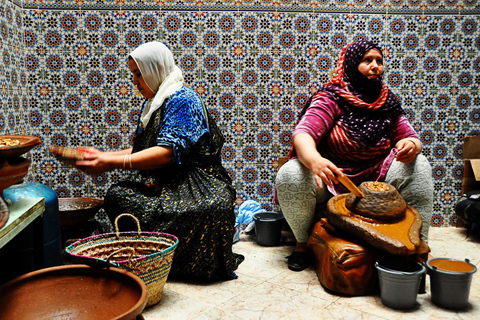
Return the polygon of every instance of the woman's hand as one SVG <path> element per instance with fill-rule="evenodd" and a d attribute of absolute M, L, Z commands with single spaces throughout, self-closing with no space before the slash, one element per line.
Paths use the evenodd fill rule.
<path fill-rule="evenodd" d="M 81 153 L 85 155 L 88 154 L 98 154 L 103 152 L 93 147 L 81 146 L 76 149 Z"/>
<path fill-rule="evenodd" d="M 115 169 L 122 160 L 123 162 L 124 155 L 113 155 L 107 152 L 103 152 L 93 148 L 90 148 L 94 150 L 87 151 L 84 155 L 84 159 L 80 161 L 76 161 L 74 166 L 78 169 L 88 174 L 92 174 L 97 175 Z"/>
<path fill-rule="evenodd" d="M 316 183 L 319 188 L 322 188 L 322 180 L 327 186 L 332 187 L 332 180 L 336 185 L 338 182 L 337 176 L 342 176 L 344 175 L 341 169 L 340 169 L 328 159 L 322 157 L 316 148 L 315 140 L 309 135 L 301 132 L 294 137 L 294 143 L 295 149 L 300 161 L 308 168 L 312 171 Z"/>
<path fill-rule="evenodd" d="M 321 180 L 329 187 L 333 187 L 332 181 L 336 184 L 338 184 L 338 180 L 337 177 L 344 175 L 341 169 L 334 165 L 331 161 L 327 159 L 322 157 L 319 153 L 315 162 L 311 164 L 311 170 L 314 176 L 316 183 L 319 188 L 322 188 Z"/>
<path fill-rule="evenodd" d="M 154 146 L 132 154 L 132 148 L 124 150 L 111 152 L 103 152 L 94 148 L 84 148 L 84 159 L 76 162 L 74 166 L 78 169 L 88 174 L 99 174 L 116 169 L 120 169 L 129 170 L 133 169 L 138 170 L 150 170 L 155 169 L 169 165 L 171 163 L 173 155 L 173 150 L 172 147 Z"/>
<path fill-rule="evenodd" d="M 421 144 L 420 140 L 412 138 L 407 138 L 405 139 L 399 140 L 395 146 L 396 147 L 398 151 L 396 155 L 396 159 L 401 162 L 408 163 L 413 161 L 418 153 L 420 153 L 421 149 Z"/>
<path fill-rule="evenodd" d="M 74 166 L 78 169 L 88 174 L 93 174 L 97 175 L 118 168 L 122 168 L 125 155 L 131 154 L 132 148 L 116 151 L 111 151 L 105 152 L 95 148 L 91 147 L 81 146 L 76 149 L 83 154 L 83 160 L 75 162 Z"/>

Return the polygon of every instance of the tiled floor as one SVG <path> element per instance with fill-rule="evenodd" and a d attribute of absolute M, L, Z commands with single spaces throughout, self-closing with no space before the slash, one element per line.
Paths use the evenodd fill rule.
<path fill-rule="evenodd" d="M 473 275 L 470 293 L 468 310 L 458 312 L 442 309 L 432 304 L 430 297 L 429 277 L 427 277 L 427 293 L 418 295 L 416 308 L 406 311 L 397 311 L 386 307 L 382 304 L 379 296 L 351 297 L 341 297 L 327 293 L 319 283 L 313 268 L 309 268 L 301 272 L 292 272 L 287 268 L 286 259 L 293 249 L 289 246 L 263 247 L 257 245 L 253 236 L 243 235 L 241 240 L 234 245 L 234 252 L 243 254 L 246 258 L 237 271 L 239 279 L 207 285 L 192 284 L 169 280 L 166 284 L 162 301 L 157 305 L 144 311 L 143 316 L 146 320 L 157 319 L 473 319 L 480 319 L 480 272 Z M 459 259 L 467 259 L 480 268 L 480 237 L 472 236 L 467 239 L 464 228 L 431 228 L 429 244 L 434 257 L 445 257 Z"/>

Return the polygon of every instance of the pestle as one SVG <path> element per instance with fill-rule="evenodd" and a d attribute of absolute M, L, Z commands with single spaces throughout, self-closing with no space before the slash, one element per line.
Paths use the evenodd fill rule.
<path fill-rule="evenodd" d="M 350 191 L 357 197 L 359 198 L 363 198 L 364 196 L 364 195 L 360 189 L 345 175 L 341 176 L 337 176 L 337 179 Z"/>

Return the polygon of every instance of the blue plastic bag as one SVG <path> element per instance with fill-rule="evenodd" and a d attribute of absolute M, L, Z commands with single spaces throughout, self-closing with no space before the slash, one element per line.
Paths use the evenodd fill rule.
<path fill-rule="evenodd" d="M 240 233 L 242 231 L 248 232 L 254 228 L 254 214 L 261 212 L 266 212 L 259 203 L 253 200 L 247 200 L 239 207 L 239 211 L 236 220 L 235 224 L 236 232 L 234 236 L 233 243 L 238 242 Z"/>

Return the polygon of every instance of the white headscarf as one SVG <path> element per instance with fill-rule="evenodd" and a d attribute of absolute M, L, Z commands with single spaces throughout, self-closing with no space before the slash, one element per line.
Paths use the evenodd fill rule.
<path fill-rule="evenodd" d="M 173 56 L 170 50 L 163 44 L 159 42 L 150 42 L 141 45 L 129 54 L 136 63 L 147 86 L 155 93 L 154 97 L 149 99 L 142 113 L 140 121 L 143 127 L 146 127 L 153 113 L 163 104 L 164 100 L 171 96 L 172 94 L 183 86 L 183 76 L 181 71 L 175 64 Z"/>

